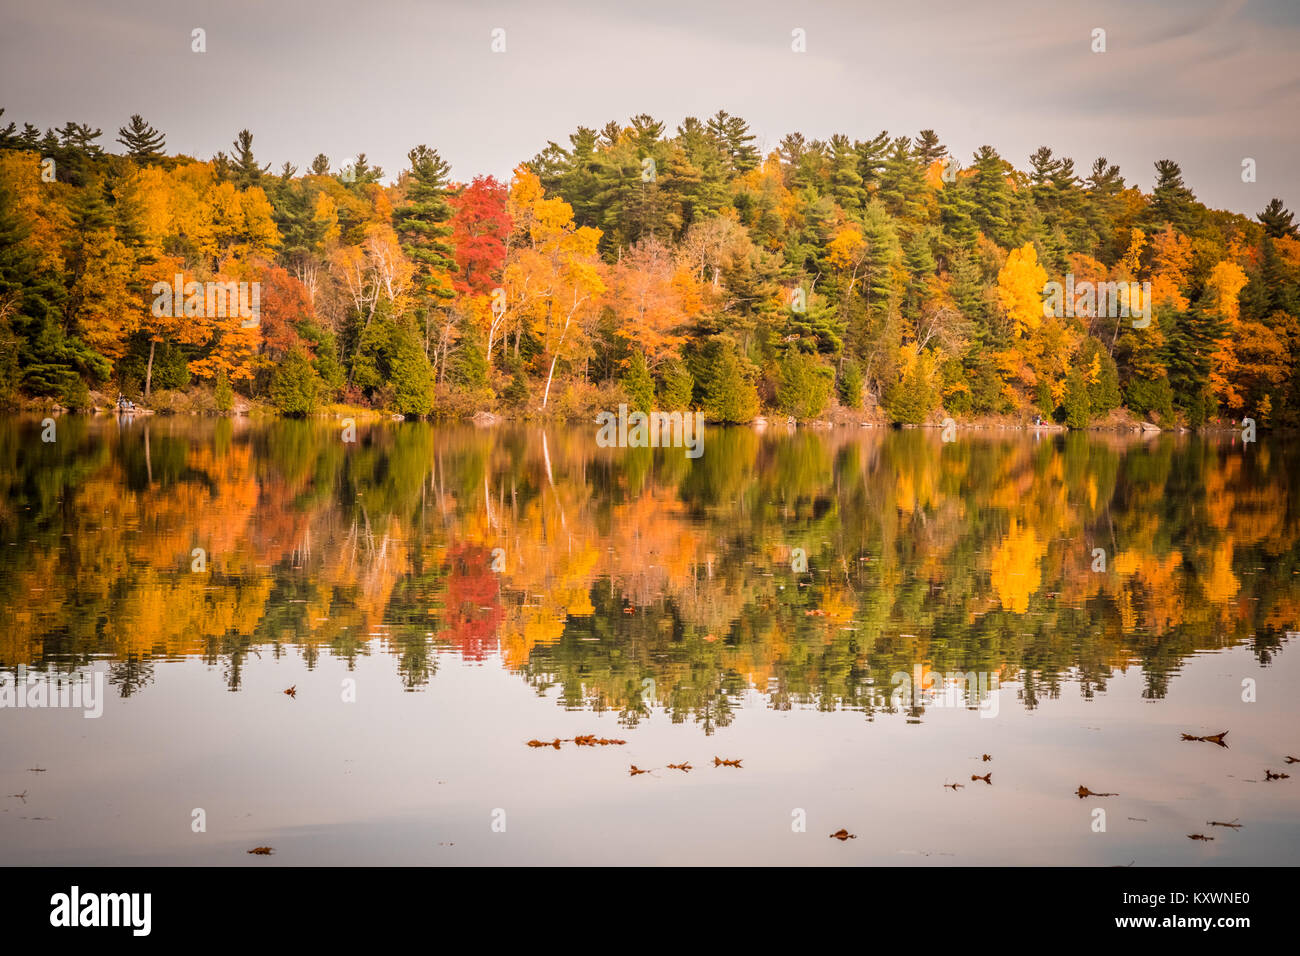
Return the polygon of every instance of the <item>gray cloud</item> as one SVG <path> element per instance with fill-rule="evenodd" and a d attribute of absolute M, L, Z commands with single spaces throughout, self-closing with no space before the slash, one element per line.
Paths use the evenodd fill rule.
<path fill-rule="evenodd" d="M 687 115 L 707 116 L 721 107 L 746 118 L 766 149 L 791 130 L 822 139 L 838 131 L 860 139 L 884 129 L 907 135 L 932 126 L 960 159 L 987 142 L 1020 167 L 1043 144 L 1087 167 L 1098 154 L 1120 164 L 1128 181 L 1150 188 L 1154 160 L 1174 157 L 1197 195 L 1209 204 L 1254 215 L 1273 195 L 1300 209 L 1295 117 L 1300 111 L 1300 6 L 1286 1 L 1054 4 L 1025 0 L 975 4 L 944 0 L 884 4 L 826 0 L 771 5 L 739 0 L 613 4 L 596 0 L 537 2 L 301 2 L 161 0 L 19 0 L 0 11 L 0 102 L 8 119 L 54 127 L 70 119 L 103 127 L 107 143 L 132 112 L 139 112 L 167 134 L 169 148 L 205 159 L 227 149 L 239 128 L 251 128 L 260 160 L 305 166 L 318 151 L 340 163 L 360 150 L 394 176 L 416 142 L 436 146 L 464 180 L 480 172 L 508 176 L 512 166 L 575 129 L 647 111 L 673 128 Z M 508 53 L 494 56 L 489 47 L 492 28 L 506 28 Z M 1108 52 L 1094 55 L 1089 44 L 1093 27 L 1107 29 Z M 1240 183 L 1241 159 L 1257 159 L 1259 182 Z M 208 53 L 190 53 L 190 30 L 206 29 Z M 808 53 L 791 53 L 790 30 L 807 30 Z"/>

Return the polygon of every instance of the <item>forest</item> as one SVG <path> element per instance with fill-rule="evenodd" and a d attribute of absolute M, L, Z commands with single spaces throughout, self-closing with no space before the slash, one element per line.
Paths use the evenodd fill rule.
<path fill-rule="evenodd" d="M 1290 211 L 1274 198 L 1253 218 L 1203 206 L 1172 159 L 1156 161 L 1149 193 L 1101 156 L 1085 170 L 1043 145 L 1022 170 L 987 144 L 964 161 L 950 154 L 937 133 L 816 140 L 793 132 L 763 156 L 746 121 L 723 111 L 704 121 L 689 116 L 672 133 L 647 114 L 574 132 L 517 166 L 509 183 L 481 175 L 459 183 L 436 148 L 415 146 L 393 184 L 361 154 L 339 165 L 318 154 L 307 169 L 259 162 L 248 129 L 209 161 L 167 153 L 165 134 L 134 114 L 108 146 L 102 130 L 69 121 L 58 131 L 7 122 L 0 109 L 0 406 L 88 409 L 124 396 L 156 411 L 226 413 L 259 407 L 298 417 L 348 407 L 447 420 L 489 411 L 510 418 L 586 419 L 602 408 L 697 409 L 716 422 L 748 422 L 762 415 L 906 423 L 1044 418 L 1075 428 L 1139 418 L 1196 428 L 1250 416 L 1262 427 L 1300 424 L 1300 239 Z M 261 309 L 252 324 L 232 310 L 156 308 L 156 288 L 192 283 L 256 283 Z M 1043 307 L 1055 283 L 1117 286 L 1120 310 L 1087 299 L 1064 310 Z"/>

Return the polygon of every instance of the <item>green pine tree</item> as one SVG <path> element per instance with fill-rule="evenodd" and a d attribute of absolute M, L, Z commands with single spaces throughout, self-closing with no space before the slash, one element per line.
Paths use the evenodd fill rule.
<path fill-rule="evenodd" d="M 130 125 L 119 128 L 117 141 L 126 147 L 126 154 L 140 165 L 150 165 L 161 161 L 165 155 L 165 136 L 149 124 L 138 114 L 133 114 L 130 119 Z"/>
<path fill-rule="evenodd" d="M 652 411 L 654 404 L 654 384 L 647 367 L 643 353 L 638 349 L 634 349 L 629 359 L 628 367 L 621 379 L 621 383 L 628 396 L 629 409 L 645 412 Z"/>

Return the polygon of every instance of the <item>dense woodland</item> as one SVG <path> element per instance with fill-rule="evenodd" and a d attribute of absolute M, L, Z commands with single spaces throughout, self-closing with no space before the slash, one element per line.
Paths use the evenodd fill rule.
<path fill-rule="evenodd" d="M 338 168 L 319 154 L 307 170 L 259 163 L 248 130 L 209 162 L 167 154 L 164 135 L 137 115 L 106 146 L 103 131 L 74 123 L 48 131 L 0 119 L 0 404 L 57 403 L 77 410 L 118 392 L 159 410 L 228 410 L 247 400 L 301 416 L 338 402 L 417 416 L 461 417 L 478 411 L 577 418 L 624 401 L 639 409 L 701 408 L 712 420 L 742 422 L 764 413 L 816 419 L 836 410 L 899 422 L 1042 414 L 1077 428 L 1106 418 L 1119 407 L 1169 425 L 1252 417 L 1262 425 L 1300 424 L 1300 240 L 1290 212 L 1275 198 L 1254 220 L 1201 205 L 1173 160 L 1158 161 L 1150 193 L 1101 157 L 1086 171 L 1042 146 L 1021 170 L 986 145 L 965 161 L 950 156 L 937 134 L 808 140 L 794 132 L 763 157 L 743 119 L 721 112 L 704 122 L 688 117 L 673 133 L 647 115 L 576 132 L 517 167 L 509 184 L 487 176 L 459 183 L 435 148 L 416 146 L 393 186 L 363 155 Z M 1148 327 L 1088 310 L 1069 316 L 1044 316 L 1044 286 L 1069 274 L 1078 282 L 1150 282 Z M 260 282 L 260 322 L 246 329 L 237 315 L 155 315 L 153 285 L 184 281 Z"/>

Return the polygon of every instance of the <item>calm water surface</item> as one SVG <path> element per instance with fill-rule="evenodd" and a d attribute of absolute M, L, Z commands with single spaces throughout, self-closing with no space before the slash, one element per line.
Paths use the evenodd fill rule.
<path fill-rule="evenodd" d="M 104 681 L 102 717 L 68 707 L 0 707 L 0 863 L 181 865 L 577 863 L 858 864 L 1300 864 L 1300 775 L 1266 782 L 1265 771 L 1300 772 L 1300 662 L 1300 457 L 1285 439 L 1128 438 L 971 431 L 944 445 L 936 431 L 708 429 L 701 459 L 673 449 L 599 449 L 592 428 L 473 428 L 364 423 L 349 445 L 334 422 L 61 419 L 52 444 L 34 419 L 0 421 L 0 677 L 13 702 L 16 682 Z M 527 742 L 589 734 L 627 741 L 624 745 L 529 747 Z M 1227 748 L 1179 739 L 1228 730 Z M 1078 798 L 1078 786 L 1117 796 Z M 856 840 L 827 839 L 843 826 Z"/>

